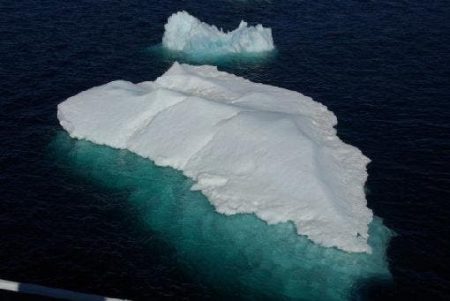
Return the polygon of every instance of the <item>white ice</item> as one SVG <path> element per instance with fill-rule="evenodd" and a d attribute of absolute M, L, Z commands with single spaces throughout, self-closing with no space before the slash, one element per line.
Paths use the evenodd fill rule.
<path fill-rule="evenodd" d="M 323 105 L 297 92 L 272 86 L 252 82 L 232 74 L 219 71 L 214 66 L 192 66 L 175 63 L 168 71 L 156 80 L 134 84 L 130 82 L 119 80 L 79 93 L 58 105 L 58 120 L 71 136 L 120 149 L 127 149 L 152 160 L 158 165 L 176 168 L 195 181 L 194 189 L 201 190 L 221 214 L 253 213 L 270 224 L 292 221 L 296 226 L 297 232 L 326 247 L 336 247 L 349 252 L 371 252 L 367 243 L 368 225 L 372 219 L 372 211 L 366 207 L 364 185 L 367 177 L 366 166 L 369 161 L 358 149 L 341 141 L 337 136 L 334 127 L 337 122 L 336 116 Z"/>
<path fill-rule="evenodd" d="M 189 53 L 213 54 L 242 53 L 251 53 L 269 51 L 274 49 L 271 28 L 265 28 L 259 24 L 255 26 L 249 26 L 243 20 L 235 30 L 228 32 L 224 32 L 215 26 L 204 23 L 184 11 L 180 11 L 170 16 L 165 26 L 165 30 L 162 41 L 163 46 L 171 50 L 179 51 Z"/>

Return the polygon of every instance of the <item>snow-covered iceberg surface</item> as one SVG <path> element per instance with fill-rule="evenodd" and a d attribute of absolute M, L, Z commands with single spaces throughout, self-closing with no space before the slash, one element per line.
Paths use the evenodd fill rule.
<path fill-rule="evenodd" d="M 243 20 L 235 30 L 228 32 L 224 32 L 215 26 L 204 23 L 184 11 L 180 11 L 170 16 L 165 26 L 165 31 L 162 40 L 163 46 L 171 50 L 187 53 L 195 53 L 219 55 L 233 53 L 256 53 L 274 50 L 274 46 L 271 29 L 265 28 L 259 24 L 255 26 L 249 26 Z"/>
<path fill-rule="evenodd" d="M 201 190 L 220 213 L 229 215 L 239 213 L 252 213 L 270 224 L 292 221 L 296 227 L 297 232 L 326 247 L 335 247 L 352 252 L 371 252 L 368 243 L 368 225 L 372 219 L 372 212 L 366 206 L 364 186 L 367 177 L 366 166 L 369 161 L 358 149 L 342 142 L 335 134 L 336 116 L 324 106 L 299 93 L 276 87 L 255 83 L 228 73 L 218 71 L 216 67 L 182 65 L 175 63 L 167 72 L 154 81 L 135 84 L 124 81 L 116 81 L 82 92 L 58 105 L 58 120 L 72 137 L 83 139 L 121 149 L 128 149 L 141 156 L 152 159 L 157 165 L 176 168 L 195 181 L 194 189 Z"/>

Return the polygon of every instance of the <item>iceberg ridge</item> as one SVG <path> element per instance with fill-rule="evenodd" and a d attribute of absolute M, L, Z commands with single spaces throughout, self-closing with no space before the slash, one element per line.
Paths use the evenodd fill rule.
<path fill-rule="evenodd" d="M 235 30 L 228 32 L 224 32 L 215 26 L 202 22 L 184 11 L 180 11 L 170 16 L 165 26 L 165 31 L 162 40 L 162 45 L 168 49 L 188 53 L 204 53 L 216 55 L 231 53 L 252 53 L 270 51 L 274 49 L 274 46 L 271 29 L 265 28 L 259 24 L 255 26 L 249 26 L 243 20 Z"/>
<path fill-rule="evenodd" d="M 292 222 L 296 227 L 298 234 L 305 235 L 314 242 L 327 247 L 334 247 L 351 252 L 371 252 L 368 243 L 368 225 L 372 220 L 372 211 L 366 207 L 364 185 L 367 177 L 366 166 L 369 161 L 358 149 L 342 142 L 337 136 L 334 127 L 337 121 L 335 115 L 324 106 L 299 93 L 277 87 L 255 83 L 228 73 L 219 71 L 214 66 L 193 66 L 174 63 L 170 69 L 155 81 L 136 84 L 124 81 L 116 81 L 79 93 L 58 105 L 58 120 L 71 136 L 116 148 L 127 149 L 162 166 L 169 166 L 183 171 L 185 175 L 196 181 L 193 189 L 201 190 L 218 211 L 223 214 L 252 213 L 270 224 Z"/>

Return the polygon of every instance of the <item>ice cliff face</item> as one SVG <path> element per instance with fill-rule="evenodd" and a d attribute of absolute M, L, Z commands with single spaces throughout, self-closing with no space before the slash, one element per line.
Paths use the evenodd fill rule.
<path fill-rule="evenodd" d="M 367 208 L 363 186 L 367 177 L 366 166 L 369 161 L 358 149 L 342 142 L 335 134 L 336 116 L 324 106 L 299 93 L 276 87 L 255 83 L 228 73 L 218 71 L 216 67 L 182 65 L 175 63 L 167 72 L 154 81 L 135 84 L 124 81 L 116 81 L 79 93 L 58 105 L 58 120 L 71 136 L 116 148 L 128 149 L 163 166 L 169 166 L 183 171 L 185 175 L 196 181 L 193 189 L 201 190 L 221 214 L 252 213 L 269 223 L 293 222 L 299 234 L 305 235 L 313 241 L 327 247 L 336 247 L 349 252 L 371 252 L 367 243 L 368 225 L 372 219 L 372 212 Z"/>
<path fill-rule="evenodd" d="M 243 20 L 235 30 L 228 32 L 224 32 L 213 25 L 209 25 L 188 14 L 187 12 L 181 11 L 170 16 L 165 26 L 165 30 L 162 42 L 163 46 L 171 50 L 189 53 L 224 54 L 231 53 L 251 53 L 269 51 L 274 49 L 271 28 L 265 28 L 259 24 L 256 26 L 249 26 Z"/>

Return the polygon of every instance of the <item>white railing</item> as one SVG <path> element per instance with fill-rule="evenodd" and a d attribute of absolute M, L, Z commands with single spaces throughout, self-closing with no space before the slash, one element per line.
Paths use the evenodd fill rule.
<path fill-rule="evenodd" d="M 112 298 L 91 294 L 76 292 L 68 290 L 47 287 L 33 284 L 16 282 L 5 280 L 0 279 L 0 290 L 10 291 L 20 293 L 38 295 L 53 298 L 57 298 L 66 300 L 79 301 L 129 301 L 131 300 Z"/>

